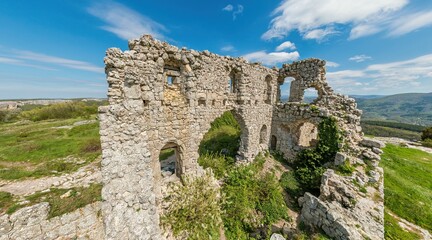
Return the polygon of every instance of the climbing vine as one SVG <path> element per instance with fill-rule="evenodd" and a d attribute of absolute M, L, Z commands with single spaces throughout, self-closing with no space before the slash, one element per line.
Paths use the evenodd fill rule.
<path fill-rule="evenodd" d="M 324 118 L 318 126 L 319 133 L 318 134 L 318 143 L 316 148 L 303 150 L 297 155 L 294 168 L 295 170 L 295 176 L 304 190 L 316 193 L 319 191 L 320 184 L 322 175 L 325 171 L 324 164 L 334 160 L 335 155 L 339 151 L 342 140 L 341 134 L 338 128 L 336 119 L 332 118 Z"/>

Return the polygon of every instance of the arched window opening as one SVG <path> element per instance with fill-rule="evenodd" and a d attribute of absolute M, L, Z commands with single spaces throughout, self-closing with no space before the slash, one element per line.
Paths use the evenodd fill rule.
<path fill-rule="evenodd" d="M 307 122 L 304 122 L 306 123 L 301 124 L 298 131 L 298 145 L 302 147 L 312 147 L 316 146 L 317 142 L 318 134 L 318 130 L 317 126 L 311 123 Z"/>
<path fill-rule="evenodd" d="M 270 149 L 272 150 L 276 150 L 277 146 L 277 140 L 276 136 L 272 135 L 271 138 L 271 144 Z"/>
<path fill-rule="evenodd" d="M 307 103 L 314 103 L 318 98 L 318 91 L 314 88 L 309 88 L 305 90 L 304 95 L 304 102 Z"/>
<path fill-rule="evenodd" d="M 265 103 L 269 104 L 273 103 L 271 102 L 272 94 L 272 90 L 271 81 L 272 79 L 270 75 L 267 75 L 265 79 L 266 83 L 266 90 L 264 91 L 265 99 Z"/>
<path fill-rule="evenodd" d="M 263 125 L 260 131 L 260 136 L 259 143 L 261 144 L 265 144 L 267 141 L 267 126 L 265 125 Z"/>
<path fill-rule="evenodd" d="M 174 175 L 178 177 L 182 174 L 180 156 L 181 158 L 181 153 L 178 145 L 174 143 L 167 143 L 161 150 L 159 156 L 160 165 L 161 169 L 161 173 L 162 177 L 170 177 Z"/>
<path fill-rule="evenodd" d="M 288 102 L 289 98 L 290 98 L 291 84 L 295 79 L 291 77 L 286 77 L 283 82 L 283 83 L 279 85 L 279 93 L 280 99 L 279 97 L 280 102 Z"/>

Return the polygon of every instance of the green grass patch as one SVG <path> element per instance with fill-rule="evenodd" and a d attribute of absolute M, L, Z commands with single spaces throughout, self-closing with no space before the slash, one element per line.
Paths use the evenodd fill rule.
<path fill-rule="evenodd" d="M 0 178 L 5 179 L 18 179 L 26 177 L 37 177 L 55 174 L 62 172 L 70 172 L 79 168 L 84 163 L 78 164 L 77 162 L 89 163 L 101 154 L 101 149 L 99 137 L 99 123 L 94 123 L 77 126 L 70 129 L 57 127 L 72 125 L 75 122 L 83 119 L 79 119 L 57 120 L 48 120 L 36 122 L 24 122 L 0 124 Z"/>
<path fill-rule="evenodd" d="M 235 163 L 235 159 L 232 157 L 221 154 L 207 153 L 203 153 L 198 159 L 198 161 L 199 165 L 206 169 L 207 168 L 211 168 L 216 178 L 220 179 L 225 176 L 225 175 L 229 170 L 229 169 L 233 167 Z"/>
<path fill-rule="evenodd" d="M 421 134 L 420 132 L 397 128 L 394 128 L 386 126 L 371 125 L 369 124 L 363 123 L 361 124 L 363 132 L 367 135 L 382 137 L 394 137 L 413 140 L 420 140 Z"/>
<path fill-rule="evenodd" d="M 165 160 L 174 155 L 175 153 L 175 149 L 171 148 L 169 149 L 165 149 L 161 150 L 159 157 L 159 159 L 160 161 Z"/>
<path fill-rule="evenodd" d="M 0 191 L 0 213 L 2 213 L 6 211 L 7 209 L 13 205 L 13 195 L 7 192 L 4 192 Z"/>
<path fill-rule="evenodd" d="M 432 155 L 419 150 L 406 148 L 389 144 L 383 149 L 385 154 L 381 155 L 382 159 L 381 164 L 384 169 L 385 185 L 385 206 L 391 211 L 401 217 L 432 232 Z"/>
<path fill-rule="evenodd" d="M 249 239 L 249 233 L 262 226 L 268 226 L 281 219 L 288 219 L 288 209 L 284 201 L 281 187 L 273 174 L 269 173 L 263 175 L 259 174 L 263 166 L 264 161 L 259 159 L 252 164 L 245 166 L 238 166 L 232 169 L 226 177 L 222 187 L 222 191 L 226 199 L 222 206 L 223 212 L 222 218 L 224 223 L 225 233 L 228 239 Z"/>
<path fill-rule="evenodd" d="M 21 208 L 43 202 L 48 202 L 50 206 L 50 210 L 48 216 L 50 218 L 62 215 L 67 213 L 72 212 L 79 208 L 81 208 L 91 203 L 102 200 L 101 195 L 102 184 L 92 184 L 88 187 L 78 187 L 69 189 L 65 189 L 51 188 L 49 192 L 39 192 L 32 195 L 25 197 L 30 202 L 22 206 L 16 204 L 9 208 L 10 209 L 6 212 L 10 214 Z M 60 197 L 68 192 L 70 190 L 70 196 L 62 198 Z"/>
<path fill-rule="evenodd" d="M 210 173 L 203 176 L 194 178 L 188 177 L 183 178 L 181 183 L 177 183 L 170 186 L 170 195 L 164 200 L 171 203 L 161 218 L 162 226 L 172 230 L 173 234 L 180 239 L 189 239 L 193 240 L 210 239 L 220 239 L 219 231 L 222 225 L 221 216 L 221 199 L 219 189 L 214 187 Z"/>
<path fill-rule="evenodd" d="M 385 226 L 385 239 L 390 240 L 401 240 L 399 239 L 408 240 L 416 240 L 421 239 L 421 236 L 417 233 L 405 231 L 406 230 L 402 229 L 398 223 L 397 219 L 396 219 L 389 214 L 386 209 L 386 211 L 384 216 Z"/>
<path fill-rule="evenodd" d="M 105 102 L 93 101 L 84 102 L 80 101 L 74 101 L 72 102 L 58 103 L 50 105 L 31 108 L 25 110 L 20 113 L 19 118 L 26 119 L 34 121 L 38 121 L 52 119 L 62 119 L 79 118 L 77 117 L 86 118 L 90 118 L 90 116 L 98 113 L 98 106 L 105 104 Z"/>
<path fill-rule="evenodd" d="M 337 167 L 337 173 L 344 176 L 350 176 L 355 171 L 355 167 L 352 166 L 349 161 L 345 161 L 345 162 Z"/>
<path fill-rule="evenodd" d="M 236 154 L 239 148 L 240 134 L 240 130 L 232 126 L 224 125 L 216 129 L 210 130 L 203 138 L 199 147 L 199 151 L 200 155 L 208 153 L 211 154 L 222 154 L 234 157 Z"/>

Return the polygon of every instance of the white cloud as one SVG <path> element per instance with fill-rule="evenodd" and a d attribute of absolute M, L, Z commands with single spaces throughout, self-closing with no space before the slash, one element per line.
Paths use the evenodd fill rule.
<path fill-rule="evenodd" d="M 349 40 L 353 40 L 359 38 L 367 36 L 372 35 L 380 31 L 381 31 L 381 27 L 376 25 L 366 24 L 361 24 L 352 28 L 351 32 L 350 33 Z"/>
<path fill-rule="evenodd" d="M 121 38 L 128 40 L 137 38 L 144 34 L 149 34 L 158 39 L 166 39 L 166 37 L 162 34 L 168 30 L 161 24 L 121 4 L 111 1 L 107 2 L 97 3 L 87 9 L 89 13 L 105 22 L 107 24 L 101 27 L 101 28 L 116 35 Z"/>
<path fill-rule="evenodd" d="M 55 71 L 56 69 L 48 67 L 36 65 L 35 64 L 31 64 L 24 62 L 24 61 L 13 58 L 4 57 L 0 57 L 0 63 L 13 65 L 29 67 L 45 70 L 51 71 Z"/>
<path fill-rule="evenodd" d="M 406 15 L 401 18 L 398 19 L 391 24 L 391 28 L 392 28 L 389 34 L 389 35 L 393 36 L 397 36 L 405 34 L 424 27 L 431 26 L 432 24 L 432 11 L 424 11 Z"/>
<path fill-rule="evenodd" d="M 316 0 L 284 0 L 273 12 L 273 18 L 271 22 L 269 30 L 262 35 L 263 39 L 268 40 L 274 38 L 281 38 L 287 36 L 291 31 L 295 30 L 299 31 L 302 36 L 309 39 L 318 39 L 326 33 L 334 33 L 328 29 L 331 29 L 338 24 L 342 24 L 354 27 L 350 38 L 355 39 L 356 37 L 365 36 L 378 31 L 377 26 L 381 25 L 383 20 L 388 18 L 408 4 L 409 0 L 330 0 L 326 1 Z"/>
<path fill-rule="evenodd" d="M 298 52 L 297 51 L 291 52 L 272 52 L 268 53 L 265 51 L 256 51 L 258 52 L 253 52 L 242 56 L 246 59 L 251 62 L 260 62 L 266 65 L 274 65 L 278 63 L 282 63 L 285 62 L 298 60 L 300 56 Z"/>
<path fill-rule="evenodd" d="M 275 50 L 277 51 L 290 50 L 295 50 L 296 48 L 295 44 L 289 41 L 286 41 L 284 42 L 278 46 L 277 46 Z"/>
<path fill-rule="evenodd" d="M 228 11 L 229 12 L 233 11 L 234 8 L 233 5 L 229 4 L 222 9 L 224 11 Z"/>
<path fill-rule="evenodd" d="M 372 59 L 372 57 L 362 54 L 363 55 L 357 55 L 349 58 L 349 61 L 361 62 L 365 62 L 364 61 Z"/>
<path fill-rule="evenodd" d="M 335 62 L 330 61 L 326 61 L 326 66 L 329 67 L 338 67 L 341 65 Z"/>
<path fill-rule="evenodd" d="M 221 51 L 226 52 L 231 52 L 236 51 L 235 47 L 231 45 L 225 45 L 227 46 L 223 46 L 221 49 Z"/>
<path fill-rule="evenodd" d="M 237 5 L 237 10 L 233 12 L 233 19 L 235 20 L 237 16 L 237 15 L 242 14 L 244 9 L 243 5 L 239 5 L 241 4 Z"/>
<path fill-rule="evenodd" d="M 240 4 L 238 4 L 236 10 L 235 7 L 231 4 L 229 4 L 223 8 L 222 11 L 231 12 L 232 12 L 233 20 L 235 20 L 237 16 L 237 15 L 242 14 L 244 10 L 244 6 Z"/>
<path fill-rule="evenodd" d="M 329 28 L 321 29 L 317 29 L 306 32 L 303 36 L 304 39 L 313 39 L 318 41 L 322 41 L 326 36 L 336 34 L 340 32 L 334 30 L 334 28 L 330 27 Z"/>
<path fill-rule="evenodd" d="M 65 67 L 69 68 L 76 69 L 93 72 L 102 73 L 104 72 L 103 68 L 101 67 L 96 66 L 87 62 L 57 57 L 29 51 L 15 51 L 16 53 L 15 57 L 19 59 L 22 59 L 29 60 L 41 63 L 48 63 Z"/>
<path fill-rule="evenodd" d="M 409 89 L 418 89 L 422 91 L 428 91 L 427 88 L 432 89 L 432 85 L 430 84 L 432 81 L 432 53 L 408 60 L 387 63 L 370 65 L 361 70 L 346 70 L 326 73 L 331 85 L 343 92 L 369 93 L 371 91 L 375 91 L 378 93 L 389 92 L 393 93 L 398 91 L 401 92 L 415 91 Z"/>

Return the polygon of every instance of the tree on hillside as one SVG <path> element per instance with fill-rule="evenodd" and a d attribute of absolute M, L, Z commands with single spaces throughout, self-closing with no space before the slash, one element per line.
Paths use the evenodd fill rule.
<path fill-rule="evenodd" d="M 422 133 L 421 139 L 424 141 L 424 140 L 428 139 L 432 139 L 432 126 L 430 127 L 429 127 L 423 130 Z"/>

